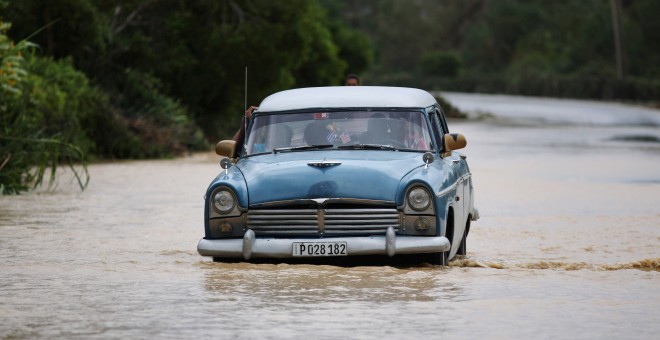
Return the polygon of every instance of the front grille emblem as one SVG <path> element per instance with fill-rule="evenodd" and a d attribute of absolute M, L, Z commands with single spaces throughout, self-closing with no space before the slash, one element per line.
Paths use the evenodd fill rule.
<path fill-rule="evenodd" d="M 340 165 L 342 163 L 339 161 L 329 161 L 326 159 L 325 159 L 321 161 L 312 161 L 307 163 L 307 165 L 320 168 L 324 168 L 334 166 Z"/>

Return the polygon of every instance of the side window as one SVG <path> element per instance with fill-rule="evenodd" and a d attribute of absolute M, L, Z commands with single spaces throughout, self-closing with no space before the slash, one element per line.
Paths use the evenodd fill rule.
<path fill-rule="evenodd" d="M 431 125 L 434 136 L 435 142 L 439 143 L 439 147 L 437 149 L 440 151 L 444 151 L 444 147 L 443 138 L 444 136 L 443 129 L 440 127 L 437 115 L 438 115 L 437 109 L 436 111 L 431 112 L 430 118 L 431 122 Z"/>
<path fill-rule="evenodd" d="M 449 131 L 444 114 L 443 112 L 438 109 L 436 109 L 437 118 L 438 118 L 443 134 L 449 133 Z"/>

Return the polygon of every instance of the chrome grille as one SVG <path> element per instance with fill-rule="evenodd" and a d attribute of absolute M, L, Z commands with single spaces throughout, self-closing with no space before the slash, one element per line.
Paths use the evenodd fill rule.
<path fill-rule="evenodd" d="M 357 208 L 281 209 L 251 209 L 247 215 L 247 226 L 258 235 L 284 236 L 318 236 L 383 235 L 390 226 L 398 231 L 400 224 L 400 213 L 394 208 L 371 208 L 359 207 Z"/>
<path fill-rule="evenodd" d="M 318 230 L 318 224 L 317 209 L 265 209 L 263 210 L 249 210 L 247 217 L 247 222 L 248 228 L 254 230 L 257 235 L 270 234 L 298 236 L 316 234 Z"/>

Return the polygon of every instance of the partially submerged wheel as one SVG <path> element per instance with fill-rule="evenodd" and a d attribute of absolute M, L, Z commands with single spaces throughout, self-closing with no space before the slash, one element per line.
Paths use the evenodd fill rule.
<path fill-rule="evenodd" d="M 463 238 L 462 236 L 461 242 L 457 250 L 457 255 L 465 255 L 467 254 L 466 247 L 466 236 L 464 232 Z"/>
<path fill-rule="evenodd" d="M 428 261 L 430 264 L 437 265 L 447 266 L 448 264 L 449 251 L 445 252 L 433 253 L 428 254 Z"/>
<path fill-rule="evenodd" d="M 469 217 L 462 237 L 461 242 L 457 250 L 457 255 L 465 255 L 467 254 L 466 241 L 470 226 L 470 220 Z"/>
<path fill-rule="evenodd" d="M 218 257 L 214 257 L 212 258 L 213 262 L 228 263 L 235 263 L 241 262 L 245 261 L 241 258 L 236 258 Z"/>

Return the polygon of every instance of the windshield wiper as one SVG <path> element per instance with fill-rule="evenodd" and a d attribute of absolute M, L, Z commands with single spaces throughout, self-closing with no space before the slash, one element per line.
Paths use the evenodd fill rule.
<path fill-rule="evenodd" d="M 322 144 L 320 145 L 306 145 L 302 146 L 290 147 L 277 148 L 273 149 L 273 153 L 281 152 L 286 151 L 298 151 L 316 149 L 320 149 L 331 148 L 334 146 L 331 144 Z"/>
<path fill-rule="evenodd" d="M 398 149 L 391 145 L 373 144 L 356 144 L 352 145 L 348 145 L 338 146 L 339 149 L 368 149 L 387 150 L 396 150 Z"/>

